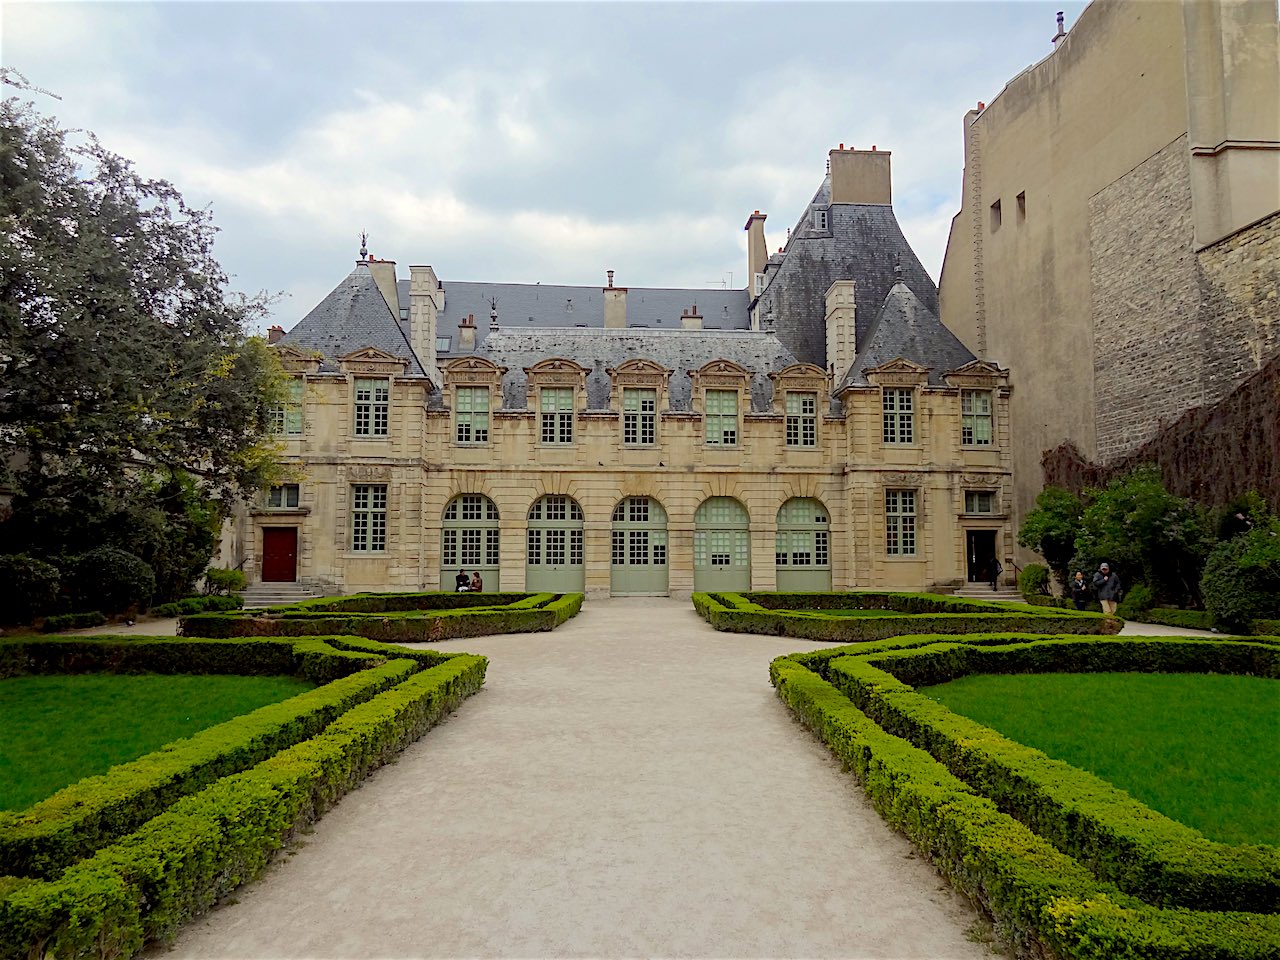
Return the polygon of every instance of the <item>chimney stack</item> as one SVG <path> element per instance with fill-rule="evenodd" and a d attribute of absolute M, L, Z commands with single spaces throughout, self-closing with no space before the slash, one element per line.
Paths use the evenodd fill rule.
<path fill-rule="evenodd" d="M 458 353 L 471 353 L 475 351 L 476 335 L 476 329 L 474 315 L 469 313 L 458 323 L 459 341 Z"/>
<path fill-rule="evenodd" d="M 844 149 L 830 150 L 828 162 L 831 182 L 831 204 L 864 204 L 891 205 L 891 151 Z"/>
<path fill-rule="evenodd" d="M 1050 41 L 1056 46 L 1058 41 L 1066 36 L 1066 32 L 1064 28 L 1064 13 L 1060 10 L 1056 15 L 1057 31 Z"/>
<path fill-rule="evenodd" d="M 608 270 L 608 286 L 603 289 L 604 303 L 604 328 L 625 328 L 627 324 L 627 288 L 613 286 L 614 270 Z"/>
<path fill-rule="evenodd" d="M 284 337 L 285 332 L 282 326 L 274 325 L 268 328 L 268 344 L 274 344 L 280 341 Z"/>
<path fill-rule="evenodd" d="M 690 309 L 682 310 L 681 323 L 682 329 L 691 330 L 698 330 L 702 329 L 703 323 L 703 319 L 699 312 L 695 303 Z"/>
<path fill-rule="evenodd" d="M 825 315 L 827 366 L 838 381 L 844 377 L 856 357 L 857 351 L 856 313 L 855 302 L 856 282 L 848 279 L 834 281 L 825 294 L 826 317 Z"/>
<path fill-rule="evenodd" d="M 437 362 L 436 342 L 439 314 L 444 309 L 445 292 L 431 265 L 410 265 L 410 303 L 409 338 L 413 350 L 433 384 L 440 386 L 442 379 Z"/>
<path fill-rule="evenodd" d="M 398 320 L 400 316 L 400 306 L 397 288 L 396 267 L 396 262 L 369 257 L 368 265 L 377 285 L 394 317 Z"/>
<path fill-rule="evenodd" d="M 753 298 L 757 295 L 756 284 L 756 276 L 764 272 L 768 257 L 764 229 L 766 215 L 757 210 L 748 217 L 744 229 L 748 234 L 748 272 L 747 285 L 749 297 Z"/>

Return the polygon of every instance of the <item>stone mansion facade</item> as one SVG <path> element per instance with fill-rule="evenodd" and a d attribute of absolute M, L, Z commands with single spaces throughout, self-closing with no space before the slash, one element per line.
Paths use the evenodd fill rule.
<path fill-rule="evenodd" d="M 297 583 L 318 591 L 452 589 L 457 571 L 480 572 L 487 590 L 585 591 L 590 595 L 687 595 L 691 590 L 925 588 L 988 581 L 998 560 L 1012 555 L 1008 371 L 975 357 L 937 319 L 937 290 L 903 237 L 892 210 L 887 151 L 831 150 L 828 174 L 781 250 L 768 256 L 760 212 L 747 220 L 750 287 L 744 290 L 624 288 L 610 277 L 602 287 L 445 281 L 429 266 L 412 266 L 402 279 L 393 262 L 361 256 L 353 271 L 290 331 L 271 334 L 293 385 L 274 423 L 297 481 L 278 487 L 239 517 L 224 560 L 242 566 L 252 583 Z"/>

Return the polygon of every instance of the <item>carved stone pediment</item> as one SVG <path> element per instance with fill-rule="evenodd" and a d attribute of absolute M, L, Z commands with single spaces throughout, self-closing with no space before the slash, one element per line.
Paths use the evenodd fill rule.
<path fill-rule="evenodd" d="M 914 386 L 926 384 L 928 378 L 929 368 L 900 357 L 866 371 L 866 378 L 869 383 L 878 386 Z"/>
<path fill-rule="evenodd" d="M 889 472 L 881 474 L 881 479 L 883 486 L 893 488 L 917 488 L 921 486 L 921 478 L 920 474 L 901 472 Z"/>
<path fill-rule="evenodd" d="M 993 388 L 999 386 L 1007 386 L 1009 371 L 987 361 L 975 360 L 943 375 L 943 380 L 948 386 L 970 388 Z"/>
<path fill-rule="evenodd" d="M 709 362 L 696 370 L 687 370 L 688 375 L 692 378 L 704 378 L 708 376 L 747 378 L 752 377 L 752 372 L 746 368 L 730 360 L 718 359 Z"/>
<path fill-rule="evenodd" d="M 625 361 L 616 368 L 609 368 L 605 371 L 612 376 L 650 376 L 665 377 L 670 375 L 672 371 L 651 360 L 636 358 Z"/>
<path fill-rule="evenodd" d="M 409 361 L 371 346 L 366 346 L 338 358 L 341 370 L 348 373 L 369 373 L 390 376 L 404 373 L 409 365 Z"/>
<path fill-rule="evenodd" d="M 499 366 L 486 358 L 475 356 L 466 356 L 451 361 L 444 366 L 442 371 L 447 385 L 471 384 L 492 386 L 500 383 L 503 375 L 507 372 L 507 368 Z"/>
<path fill-rule="evenodd" d="M 317 373 L 323 361 L 323 357 L 319 354 L 303 351 L 291 345 L 285 344 L 279 344 L 274 347 L 284 369 L 289 372 Z"/>
<path fill-rule="evenodd" d="M 585 377 L 589 370 L 572 360 L 565 358 L 550 358 L 538 362 L 530 367 L 525 369 L 525 373 L 531 377 L 546 374 L 571 374 Z"/>

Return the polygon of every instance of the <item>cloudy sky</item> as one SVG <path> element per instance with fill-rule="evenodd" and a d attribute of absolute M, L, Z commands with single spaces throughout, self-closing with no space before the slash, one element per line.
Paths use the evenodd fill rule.
<path fill-rule="evenodd" d="M 93 131 L 147 175 L 170 179 L 193 205 L 211 205 L 222 231 L 215 251 L 241 291 L 283 291 L 272 319 L 289 328 L 348 273 L 366 229 L 372 254 L 401 264 L 431 263 L 443 279 L 596 284 L 614 267 L 620 285 L 697 287 L 746 284 L 744 219 L 755 208 L 766 212 L 769 247 L 777 248 L 822 179 L 827 151 L 838 143 L 893 150 L 895 210 L 908 238 L 936 280 L 960 193 L 963 113 L 1050 51 L 1056 9 L 1066 10 L 1068 29 L 1084 4 L 1025 2 L 763 3 L 44 3 L 7 1 L 0 8 L 0 60 L 63 99 L 33 98 L 66 125 Z"/>

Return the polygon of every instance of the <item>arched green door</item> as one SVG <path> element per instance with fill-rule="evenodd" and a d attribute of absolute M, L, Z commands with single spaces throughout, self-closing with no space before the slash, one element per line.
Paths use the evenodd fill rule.
<path fill-rule="evenodd" d="M 650 497 L 625 497 L 615 508 L 612 519 L 611 540 L 611 592 L 615 595 L 666 595 L 668 591 L 667 516 L 661 504 Z"/>
<path fill-rule="evenodd" d="M 535 501 L 529 511 L 526 541 L 526 590 L 533 592 L 584 592 L 585 584 L 583 513 L 578 503 L 570 497 L 562 495 L 546 495 Z"/>
<path fill-rule="evenodd" d="M 713 497 L 704 501 L 695 512 L 694 555 L 694 591 L 748 591 L 751 587 L 749 517 L 745 507 L 736 499 L 729 497 Z"/>
<path fill-rule="evenodd" d="M 484 592 L 497 592 L 500 588 L 499 577 L 500 547 L 499 515 L 495 504 L 485 495 L 467 494 L 456 497 L 447 505 L 442 518 L 442 542 L 440 580 L 440 589 L 447 591 L 455 589 L 455 579 L 460 569 L 470 576 L 478 571 L 482 576 Z"/>
<path fill-rule="evenodd" d="M 791 498 L 779 508 L 776 538 L 776 582 L 778 592 L 826 592 L 832 589 L 830 552 L 829 513 L 819 500 L 808 498 Z"/>

